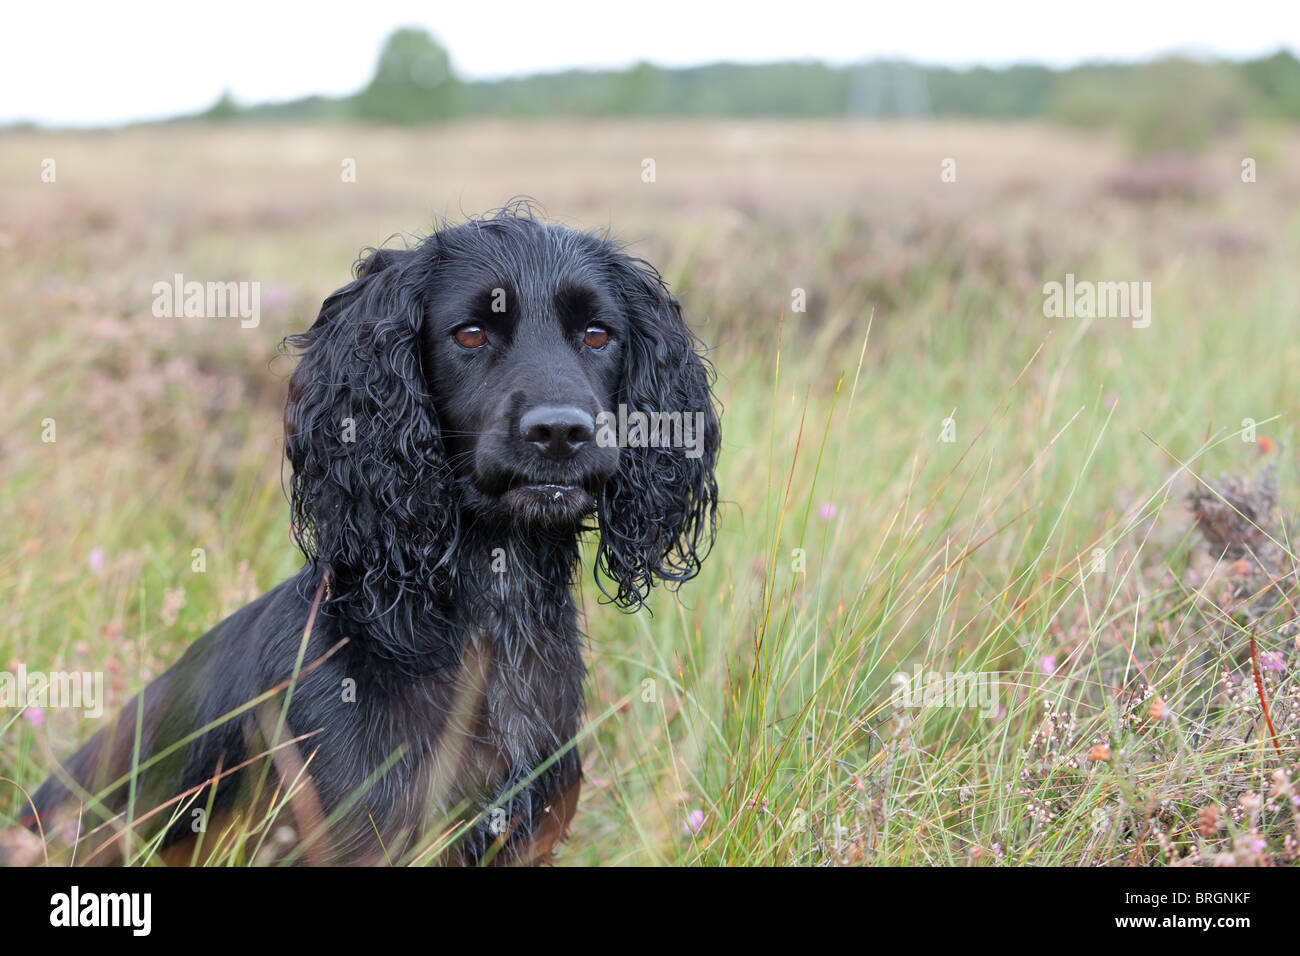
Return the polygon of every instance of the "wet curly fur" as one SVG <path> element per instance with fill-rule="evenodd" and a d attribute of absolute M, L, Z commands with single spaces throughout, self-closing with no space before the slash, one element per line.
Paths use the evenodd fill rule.
<path fill-rule="evenodd" d="M 191 847 L 196 806 L 215 820 L 269 805 L 277 783 L 289 785 L 305 761 L 309 783 L 283 813 L 313 862 L 394 861 L 458 818 L 468 827 L 444 857 L 448 862 L 542 861 L 571 818 L 582 771 L 574 740 L 583 715 L 583 639 L 571 590 L 579 564 L 579 536 L 599 530 L 596 583 L 616 606 L 636 610 L 657 581 L 681 582 L 693 577 L 713 540 L 717 496 L 714 469 L 720 436 L 708 364 L 657 272 L 606 238 L 544 223 L 527 206 L 513 205 L 495 214 L 442 228 L 410 248 L 369 250 L 357 264 L 355 280 L 327 297 L 312 328 L 286 341 L 301 358 L 290 382 L 284 421 L 294 536 L 308 560 L 300 573 L 214 627 L 40 788 L 33 805 L 46 824 L 70 806 L 85 804 L 81 833 L 125 808 L 137 712 L 142 718 L 136 813 L 181 794 L 198 795 L 158 815 L 163 847 Z M 654 442 L 614 446 L 590 439 L 590 417 L 620 407 L 648 412 L 680 412 L 703 423 L 695 450 Z M 268 777 L 262 757 L 273 743 L 279 750 Z"/>

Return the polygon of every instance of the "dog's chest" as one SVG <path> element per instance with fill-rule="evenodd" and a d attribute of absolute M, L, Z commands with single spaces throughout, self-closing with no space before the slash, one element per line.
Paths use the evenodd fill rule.
<path fill-rule="evenodd" d="M 494 620 L 467 630 L 456 672 L 419 682 L 403 700 L 393 702 L 392 718 L 405 725 L 406 746 L 410 759 L 393 809 L 392 824 L 395 830 L 421 831 L 438 824 L 457 807 L 468 805 L 474 813 L 490 806 L 500 794 L 526 778 L 571 739 L 579 727 L 582 711 L 582 666 L 580 638 L 576 628 L 522 632 Z"/>

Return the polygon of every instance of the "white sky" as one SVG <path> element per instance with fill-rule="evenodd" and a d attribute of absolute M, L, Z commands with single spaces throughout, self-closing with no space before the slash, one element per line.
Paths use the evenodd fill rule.
<path fill-rule="evenodd" d="M 1196 0 L 1145 3 L 1140 0 L 975 0 L 940 3 L 917 0 L 787 0 L 783 2 L 711 3 L 706 0 L 369 0 L 362 2 L 277 3 L 273 0 L 34 2 L 11 0 L 0 15 L 0 124 L 23 118 L 51 125 L 98 125 L 170 116 L 206 108 L 228 87 L 240 103 L 286 100 L 314 93 L 335 96 L 355 92 L 367 81 L 384 38 L 396 26 L 424 25 L 449 49 L 455 70 L 464 78 L 486 78 L 578 67 L 622 67 L 641 59 L 672 66 L 728 60 L 752 62 L 809 57 L 838 63 L 897 55 L 925 63 L 961 65 L 1033 62 L 1062 66 L 1089 59 L 1136 59 L 1173 50 L 1238 58 L 1273 52 L 1282 45 L 1300 54 L 1300 9 L 1294 0 L 1234 4 Z"/>

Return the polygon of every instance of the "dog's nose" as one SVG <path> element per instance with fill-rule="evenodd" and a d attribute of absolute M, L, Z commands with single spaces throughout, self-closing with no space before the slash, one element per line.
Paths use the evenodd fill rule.
<path fill-rule="evenodd" d="M 594 437 L 594 419 L 590 414 L 575 406 L 546 405 L 533 408 L 522 415 L 519 424 L 519 431 L 523 440 L 535 446 L 545 457 L 558 460 L 572 457 L 584 445 Z"/>

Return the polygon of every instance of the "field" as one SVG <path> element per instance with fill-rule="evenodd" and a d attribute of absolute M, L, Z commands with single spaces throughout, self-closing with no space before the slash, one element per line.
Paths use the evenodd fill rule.
<path fill-rule="evenodd" d="M 1292 865 L 1300 851 L 1300 790 L 1293 789 L 1300 721 L 1293 517 L 1297 509 L 1297 391 L 1288 371 L 1300 367 L 1300 132 L 1252 126 L 1194 158 L 1136 161 L 1105 136 L 1035 125 L 651 122 L 463 124 L 415 132 L 341 126 L 178 125 L 99 133 L 4 132 L 0 146 L 0 668 L 104 672 L 107 707 L 118 708 L 219 619 L 296 570 L 281 468 L 281 413 L 290 360 L 276 355 L 281 338 L 308 325 L 362 248 L 531 195 L 551 217 L 582 228 L 608 228 L 659 267 L 710 350 L 725 418 L 719 482 L 726 503 L 717 544 L 700 577 L 634 616 L 604 606 L 587 570 L 581 585 L 591 657 L 581 813 L 559 864 Z M 0 710 L 0 822 L 93 725 L 74 710 Z M 261 321 L 154 317 L 152 286 L 174 276 L 261 283 Z M 1045 283 L 1077 280 L 1151 283 L 1146 317 L 1045 316 Z"/>

